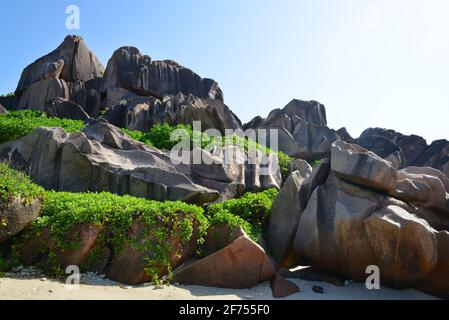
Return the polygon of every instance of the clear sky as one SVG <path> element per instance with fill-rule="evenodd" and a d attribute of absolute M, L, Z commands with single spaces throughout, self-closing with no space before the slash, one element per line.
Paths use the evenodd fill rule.
<path fill-rule="evenodd" d="M 292 99 L 317 100 L 326 105 L 329 125 L 336 129 L 345 125 L 353 136 L 358 136 L 365 128 L 377 126 L 395 129 L 407 134 L 416 133 L 430 141 L 443 138 L 449 139 L 449 0 L 221 0 L 140 0 L 101 0 L 87 1 L 43 0 L 37 1 L 23 0 L 5 1 L 0 1 L 0 36 L 2 43 L 0 54 L 0 93 L 14 92 L 23 67 L 57 47 L 66 34 L 76 33 L 83 36 L 89 46 L 105 66 L 114 50 L 124 45 L 133 45 L 155 59 L 173 59 L 203 76 L 212 78 L 219 82 L 228 105 L 245 122 L 257 115 L 266 116 L 271 109 L 284 107 Z M 79 5 L 81 13 L 81 30 L 67 30 L 65 8 L 71 4 Z"/>

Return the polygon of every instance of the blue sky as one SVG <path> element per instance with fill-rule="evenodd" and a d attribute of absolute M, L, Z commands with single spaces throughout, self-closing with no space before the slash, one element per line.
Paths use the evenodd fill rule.
<path fill-rule="evenodd" d="M 173 59 L 190 68 L 202 76 L 217 80 L 224 92 L 226 102 L 245 123 L 257 115 L 266 116 L 271 109 L 283 107 L 292 99 L 317 100 L 326 105 L 329 125 L 335 128 L 346 126 L 352 135 L 357 136 L 367 127 L 377 126 L 395 129 L 402 132 L 419 134 L 429 141 L 449 137 L 449 0 L 276 0 L 228 0 L 224 1 L 204 0 L 125 1 L 111 0 L 80 1 L 50 0 L 16 0 L 0 2 L 0 35 L 3 45 L 0 51 L 0 92 L 4 93 L 14 91 L 22 70 L 26 65 L 55 48 L 68 33 L 75 33 L 83 36 L 88 45 L 105 65 L 115 49 L 125 45 L 133 45 L 155 59 Z M 65 28 L 65 8 L 72 3 L 78 5 L 81 12 L 81 29 L 74 32 Z"/>

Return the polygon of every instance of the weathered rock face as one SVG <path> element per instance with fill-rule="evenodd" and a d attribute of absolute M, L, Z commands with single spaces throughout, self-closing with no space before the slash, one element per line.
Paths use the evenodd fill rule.
<path fill-rule="evenodd" d="M 7 108 L 4 108 L 0 103 L 0 114 L 7 114 L 8 113 L 6 109 Z"/>
<path fill-rule="evenodd" d="M 411 166 L 424 167 L 432 167 L 442 172 L 449 177 L 449 141 L 445 140 L 440 140 L 434 141 L 431 145 L 427 145 L 426 141 L 421 137 L 414 135 L 407 136 L 392 130 L 377 128 L 371 128 L 364 131 L 360 137 L 352 142 L 360 145 L 386 159 L 392 162 L 399 169 Z M 386 139 L 390 143 L 385 143 Z"/>
<path fill-rule="evenodd" d="M 48 79 L 39 81 L 30 85 L 20 98 L 19 107 L 21 109 L 31 109 L 35 110 L 44 111 L 47 104 L 51 102 L 54 98 L 61 98 L 67 100 L 70 98 L 70 94 L 68 85 L 66 81 L 61 79 Z"/>
<path fill-rule="evenodd" d="M 373 136 L 371 137 L 359 138 L 355 140 L 346 141 L 352 143 L 353 143 L 373 152 L 377 155 L 386 160 L 396 169 L 400 169 L 406 167 L 406 161 L 405 156 L 401 148 L 397 145 L 389 140 L 379 136 Z"/>
<path fill-rule="evenodd" d="M 176 125 L 181 124 L 192 125 L 194 121 L 201 121 L 201 130 L 216 129 L 224 134 L 226 129 L 241 129 L 240 120 L 234 116 L 227 106 L 220 101 L 208 99 L 201 99 L 192 95 L 186 95 L 179 93 L 174 96 L 165 96 L 160 100 L 153 97 L 139 97 L 128 100 L 125 98 L 118 104 L 109 109 L 103 116 L 107 120 L 112 124 L 121 127 L 133 130 L 148 131 L 155 124 L 167 123 L 171 125 Z M 125 91 L 118 91 L 114 94 L 123 94 L 125 97 L 130 95 Z M 117 101 L 118 97 L 108 99 Z"/>
<path fill-rule="evenodd" d="M 229 145 L 222 148 L 215 149 L 210 152 L 198 148 L 194 148 L 190 155 L 190 160 L 192 164 L 188 166 L 184 165 L 177 166 L 179 170 L 191 177 L 194 182 L 208 188 L 220 191 L 220 201 L 241 196 L 246 192 L 257 192 L 272 188 L 280 189 L 282 182 L 282 177 L 277 159 L 274 153 L 267 156 L 263 152 L 257 151 L 248 155 L 241 147 Z M 195 158 L 203 160 L 199 164 L 195 164 Z"/>
<path fill-rule="evenodd" d="M 131 139 L 118 129 L 106 123 L 100 122 L 87 127 L 83 131 L 70 134 L 59 128 L 39 128 L 29 135 L 19 140 L 0 145 L 0 158 L 9 160 L 14 165 L 29 173 L 33 181 L 48 189 L 73 192 L 94 191 L 107 191 L 121 195 L 125 194 L 157 200 L 182 200 L 187 202 L 200 204 L 214 201 L 219 195 L 217 191 L 205 188 L 195 184 L 186 176 L 177 171 L 175 167 L 167 161 L 167 157 L 157 150 L 149 148 Z"/>
<path fill-rule="evenodd" d="M 31 203 L 24 202 L 19 196 L 6 202 L 0 199 L 0 242 L 10 239 L 24 229 L 35 220 L 38 218 L 41 206 L 41 199 L 36 198 L 31 201 Z"/>
<path fill-rule="evenodd" d="M 304 160 L 300 159 L 296 159 L 292 161 L 291 165 L 291 169 L 292 173 L 296 171 L 299 171 L 300 176 L 304 178 L 307 178 L 312 172 L 312 168 L 308 162 Z"/>
<path fill-rule="evenodd" d="M 71 82 L 78 80 L 84 82 L 103 76 L 104 68 L 96 57 L 87 47 L 83 39 L 78 36 L 67 36 L 59 47 L 47 55 L 38 59 L 33 63 L 26 67 L 21 76 L 19 83 L 15 92 L 15 96 L 20 96 L 32 85 L 42 80 L 53 79 L 59 79 Z"/>
<path fill-rule="evenodd" d="M 414 135 L 407 136 L 392 130 L 383 129 L 379 128 L 369 128 L 362 133 L 360 137 L 355 143 L 359 143 L 362 139 L 372 140 L 376 141 L 377 138 L 382 138 L 391 142 L 399 148 L 402 152 L 404 160 L 403 166 L 399 168 L 401 168 L 415 165 L 416 161 L 421 153 L 427 148 L 427 144 L 425 140 L 421 137 Z M 363 142 L 361 145 L 366 148 L 374 152 L 383 158 L 385 156 L 376 152 L 378 151 L 382 152 L 382 148 L 377 148 L 375 144 L 372 150 L 368 144 L 364 145 L 363 146 Z M 391 151 L 396 152 L 393 146 L 388 147 Z"/>
<path fill-rule="evenodd" d="M 116 254 L 106 269 L 106 274 L 109 279 L 128 284 L 138 284 L 150 282 L 151 278 L 146 271 L 146 265 L 148 260 L 156 258 L 154 250 L 139 251 L 133 246 L 126 244 L 124 248 Z M 186 242 L 182 241 L 181 236 L 181 230 L 175 230 L 174 235 L 167 240 L 170 248 L 168 260 L 173 270 L 186 261 L 195 252 L 199 235 L 198 228 L 198 222 L 194 220 L 193 227 L 194 231 L 190 240 Z M 128 241 L 132 241 L 143 246 L 155 240 L 148 236 L 143 223 L 138 219 L 132 227 L 127 236 Z M 167 272 L 164 265 L 156 266 L 159 277 L 166 276 Z"/>
<path fill-rule="evenodd" d="M 436 233 L 437 244 L 438 258 L 437 263 L 435 267 L 425 278 L 419 288 L 424 291 L 441 297 L 449 300 L 449 278 L 447 274 L 447 271 L 449 267 L 449 253 L 448 249 L 449 243 L 449 232 L 445 231 L 440 232 Z"/>
<path fill-rule="evenodd" d="M 223 249 L 198 261 L 192 263 L 182 267 L 175 271 L 173 281 L 185 284 L 198 285 L 239 289 L 252 287 L 261 282 L 269 280 L 276 274 L 276 268 L 261 246 L 254 242 L 246 234 L 233 242 Z"/>
<path fill-rule="evenodd" d="M 18 100 L 18 105 L 17 109 L 31 109 L 45 111 L 48 104 L 51 104 L 54 99 L 59 98 L 71 101 L 79 106 L 89 115 L 93 117 L 99 117 L 101 106 L 101 96 L 98 91 L 99 87 L 99 79 L 103 76 L 104 68 L 93 53 L 88 49 L 83 39 L 77 36 L 68 36 L 57 49 L 26 67 L 23 72 L 17 88 L 15 94 Z M 71 110 L 60 110 L 61 115 L 71 114 Z M 66 107 L 70 109 L 73 105 L 59 104 L 59 108 Z"/>
<path fill-rule="evenodd" d="M 285 262 L 285 257 L 295 257 L 295 265 L 310 265 L 322 271 L 359 281 L 365 281 L 367 267 L 373 265 L 380 267 L 382 284 L 400 288 L 416 287 L 440 296 L 446 297 L 449 290 L 447 275 L 443 275 L 443 269 L 447 267 L 446 241 L 449 228 L 449 179 L 441 172 L 432 168 L 409 167 L 398 171 L 387 161 L 359 146 L 341 141 L 336 141 L 332 147 L 330 166 L 320 183 L 315 183 L 314 187 L 305 188 L 305 192 L 301 192 L 313 175 L 298 183 L 292 185 L 293 177 L 285 184 L 273 206 L 273 211 L 267 233 L 267 243 L 278 261 Z M 298 229 L 292 232 L 291 226 L 296 224 Z M 291 267 L 291 263 L 285 263 L 285 267 Z M 287 200 L 288 193 L 291 199 Z"/>
<path fill-rule="evenodd" d="M 47 103 L 44 110 L 47 115 L 51 117 L 55 117 L 69 119 L 87 121 L 92 118 L 83 110 L 81 106 L 71 101 L 60 98 L 55 98 Z"/>
<path fill-rule="evenodd" d="M 186 94 L 191 94 L 201 98 L 207 98 L 223 100 L 223 95 L 217 83 L 210 79 L 203 79 L 191 70 L 171 61 L 154 61 L 148 56 L 142 55 L 137 48 L 131 47 L 123 47 L 115 51 L 108 63 L 101 87 L 101 92 L 105 93 L 110 89 L 119 88 L 123 88 L 142 96 L 147 96 L 160 97 L 164 95 L 175 95 L 180 92 Z"/>
<path fill-rule="evenodd" d="M 400 287 L 414 286 L 433 270 L 437 261 L 437 243 L 433 230 L 426 221 L 418 218 L 399 206 L 387 196 L 347 183 L 332 174 L 325 185 L 318 187 L 313 194 L 306 209 L 301 216 L 294 244 L 295 249 L 300 253 L 301 261 L 324 270 L 348 276 L 352 279 L 363 282 L 366 277 L 366 268 L 371 265 L 379 265 L 384 283 Z"/>
<path fill-rule="evenodd" d="M 274 256 L 274 258 L 281 266 L 286 268 L 294 266 L 299 257 L 297 252 L 292 247 L 293 242 L 302 213 L 306 207 L 311 194 L 317 186 L 323 184 L 326 180 L 330 169 L 329 161 L 326 159 L 313 169 L 311 173 L 304 176 L 298 171 L 294 172 L 286 181 L 278 196 L 273 203 L 266 233 L 266 239 L 267 245 Z"/>
<path fill-rule="evenodd" d="M 273 204 L 272 208 L 266 236 L 267 244 L 273 253 L 275 259 L 279 262 L 281 266 L 292 266 L 296 261 L 297 257 L 294 255 L 292 256 L 293 251 L 291 250 L 290 245 L 296 233 L 297 226 L 299 222 L 301 211 L 301 201 L 307 200 L 300 198 L 300 190 L 304 181 L 308 177 L 302 178 L 297 170 L 287 179 L 287 180 Z"/>
<path fill-rule="evenodd" d="M 415 166 L 426 166 L 434 168 L 442 172 L 449 177 L 449 141 L 445 140 L 434 141 L 431 145 L 430 144 L 427 148 L 419 157 L 416 161 Z"/>
<path fill-rule="evenodd" d="M 394 197 L 409 203 L 413 203 L 420 207 L 427 208 L 436 211 L 435 214 L 439 212 L 446 215 L 446 218 L 449 219 L 449 179 L 441 172 L 435 169 L 427 167 L 408 167 L 408 168 L 398 171 L 398 178 L 395 189 L 392 193 Z"/>
<path fill-rule="evenodd" d="M 278 129 L 278 149 L 286 153 L 291 156 L 307 160 L 313 160 L 322 159 L 329 156 L 332 142 L 342 139 L 337 132 L 327 127 L 325 108 L 320 103 L 313 101 L 305 102 L 307 101 L 293 100 L 283 109 L 277 109 L 272 111 L 266 119 L 258 117 L 254 119 L 243 127 L 246 129 Z M 275 146 L 272 141 L 268 141 L 267 145 L 273 147 Z"/>
<path fill-rule="evenodd" d="M 354 144 L 349 144 L 343 141 L 337 141 L 332 145 L 331 166 L 332 171 L 341 177 L 347 180 L 358 184 L 364 186 L 388 192 L 394 190 L 397 178 L 397 172 L 389 162 L 359 146 Z"/>

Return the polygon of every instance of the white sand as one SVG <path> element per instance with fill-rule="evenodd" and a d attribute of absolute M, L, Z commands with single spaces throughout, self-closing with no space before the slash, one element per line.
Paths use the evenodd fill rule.
<path fill-rule="evenodd" d="M 197 286 L 168 286 L 158 289 L 153 286 L 137 286 L 131 287 L 122 285 L 100 277 L 91 275 L 84 275 L 79 289 L 68 289 L 63 282 L 39 277 L 27 278 L 11 275 L 0 279 L 0 300 L 7 300 L 129 300 L 210 300 L 218 299 L 229 300 L 237 300 L 241 299 L 248 300 L 262 300 L 273 299 L 270 287 L 268 282 L 259 285 L 251 289 L 237 290 L 201 287 Z M 413 290 L 398 291 L 385 288 L 372 291 L 367 290 L 363 284 L 352 283 L 346 287 L 337 287 L 321 282 L 309 282 L 296 279 L 291 280 L 301 287 L 301 292 L 286 298 L 290 300 L 320 300 L 333 299 L 342 300 L 373 299 L 398 300 L 411 299 L 436 299 L 435 297 Z M 324 288 L 324 294 L 317 294 L 311 290 L 315 284 Z"/>

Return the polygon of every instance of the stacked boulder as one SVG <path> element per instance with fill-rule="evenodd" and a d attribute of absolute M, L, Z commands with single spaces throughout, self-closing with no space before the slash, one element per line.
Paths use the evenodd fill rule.
<path fill-rule="evenodd" d="M 187 124 L 191 125 L 196 121 L 201 121 L 201 130 L 214 129 L 218 130 L 221 134 L 225 134 L 227 129 L 237 130 L 241 128 L 241 124 L 237 117 L 235 117 L 227 106 L 221 100 L 206 99 L 202 99 L 191 94 L 186 95 L 182 93 L 178 93 L 175 95 L 166 95 L 160 99 L 155 98 L 151 96 L 145 97 L 134 96 L 125 92 L 125 98 L 108 109 L 103 116 L 107 121 L 119 127 L 126 128 L 132 130 L 146 131 L 154 125 L 166 123 L 173 126 L 180 124 Z"/>
<path fill-rule="evenodd" d="M 359 146 L 341 141 L 336 141 L 332 146 L 330 165 L 325 179 L 316 180 L 314 191 L 309 188 L 311 176 L 305 179 L 292 175 L 296 182 L 285 185 L 276 202 L 281 203 L 290 197 L 299 197 L 299 205 L 289 210 L 281 210 L 279 205 L 274 205 L 268 231 L 268 245 L 283 266 L 310 265 L 327 272 L 359 281 L 365 281 L 367 267 L 372 265 L 379 266 L 381 283 L 398 288 L 420 288 L 434 294 L 448 298 L 449 286 L 449 277 L 441 271 L 448 265 L 447 249 L 446 247 L 449 234 L 449 179 L 439 171 L 431 168 L 410 167 L 397 171 L 390 162 Z M 288 238 L 282 239 L 284 231 Z M 286 223 L 284 217 L 291 223 Z"/>
<path fill-rule="evenodd" d="M 432 167 L 442 172 L 449 177 L 449 141 L 445 140 L 437 140 L 428 145 L 425 139 L 416 135 L 405 135 L 395 131 L 379 128 L 369 128 L 363 132 L 359 138 L 351 141 L 367 149 L 388 160 L 398 169 L 412 166 L 423 167 Z"/>
<path fill-rule="evenodd" d="M 223 94 L 217 83 L 213 79 L 202 78 L 191 70 L 182 66 L 172 60 L 154 61 L 148 56 L 142 55 L 138 49 L 133 47 L 123 47 L 115 51 L 108 63 L 101 85 L 100 91 L 105 96 L 104 107 L 109 110 L 105 113 L 104 117 L 113 124 L 126 128 L 146 131 L 154 124 L 166 122 L 173 125 L 180 124 L 192 125 L 192 121 L 202 121 L 203 129 L 218 128 L 223 134 L 225 129 L 238 129 L 242 127 L 240 121 L 223 102 Z"/>
<path fill-rule="evenodd" d="M 332 143 L 338 140 L 351 138 L 344 128 L 337 131 L 331 129 L 327 126 L 326 111 L 324 106 L 318 102 L 314 101 L 303 101 L 294 99 L 283 109 L 276 109 L 270 112 L 267 118 L 256 117 L 248 123 L 243 126 L 245 130 L 252 129 L 256 130 L 261 129 L 269 130 L 274 129 L 278 130 L 278 149 L 293 157 L 308 160 L 319 160 L 329 156 Z M 274 147 L 272 140 L 267 142 L 268 147 Z"/>
<path fill-rule="evenodd" d="M 136 47 L 123 47 L 115 51 L 105 69 L 94 54 L 89 49 L 83 39 L 78 36 L 67 36 L 57 49 L 35 61 L 23 70 L 15 95 L 7 100 L 8 104 L 14 104 L 11 109 L 30 109 L 43 111 L 52 116 L 86 121 L 90 118 L 96 119 L 103 113 L 112 124 L 129 129 L 147 131 L 154 124 L 162 123 L 191 125 L 193 121 L 202 121 L 204 130 L 212 128 L 217 129 L 224 133 L 226 129 L 241 129 L 241 122 L 223 102 L 223 94 L 217 83 L 213 79 L 202 78 L 191 70 L 171 60 L 155 61 L 148 56 L 141 54 Z"/>
<path fill-rule="evenodd" d="M 32 180 L 46 189 L 71 192 L 82 192 L 89 191 L 96 192 L 107 191 L 121 195 L 127 194 L 159 201 L 178 200 L 198 204 L 210 203 L 219 199 L 227 199 L 242 195 L 246 191 L 256 191 L 271 188 L 280 188 L 282 178 L 275 158 L 267 164 L 258 163 L 254 164 L 233 161 L 229 164 L 224 159 L 226 155 L 222 153 L 214 155 L 204 150 L 198 150 L 203 158 L 215 158 L 215 163 L 190 164 L 173 164 L 170 154 L 147 146 L 130 138 L 118 128 L 102 120 L 97 120 L 80 131 L 69 134 L 61 128 L 39 128 L 21 139 L 0 144 L 0 159 L 10 162 L 15 167 L 29 173 Z M 232 146 L 235 150 L 224 149 L 232 154 L 244 156 L 243 150 Z M 260 170 L 268 170 L 263 175 Z"/>
<path fill-rule="evenodd" d="M 104 68 L 97 58 L 89 49 L 82 38 L 78 36 L 67 36 L 62 43 L 57 49 L 35 61 L 24 69 L 14 95 L 18 98 L 18 109 L 29 109 L 45 111 L 49 108 L 53 111 L 63 109 L 72 108 L 77 109 L 77 113 L 83 111 L 91 117 L 96 117 L 100 114 L 101 101 L 101 97 L 98 89 L 99 79 L 103 76 Z M 68 100 L 73 103 L 67 104 Z M 65 112 L 72 112 L 68 110 Z M 59 114 L 53 114 L 59 116 Z"/>
<path fill-rule="evenodd" d="M 123 47 L 115 51 L 105 70 L 80 36 L 67 36 L 58 48 L 26 67 L 23 71 L 13 98 L 19 101 L 16 109 L 30 109 L 44 111 L 48 116 L 85 121 L 89 125 L 83 131 L 69 135 L 61 129 L 39 129 L 18 141 L 0 145 L 1 158 L 12 162 L 21 169 L 31 169 L 31 179 L 45 187 L 65 191 L 108 191 L 120 194 L 130 194 L 157 200 L 181 200 L 198 203 L 204 203 L 236 197 L 247 191 L 257 191 L 273 187 L 280 188 L 282 181 L 277 160 L 272 156 L 267 163 L 246 164 L 242 162 L 227 164 L 224 160 L 229 153 L 245 160 L 246 152 L 237 147 L 227 147 L 222 150 L 200 151 L 204 157 L 216 160 L 214 165 L 173 165 L 168 153 L 145 147 L 127 137 L 116 127 L 134 130 L 147 131 L 154 125 L 163 123 L 192 125 L 194 121 L 201 121 L 201 130 L 213 129 L 224 135 L 228 130 L 241 130 L 241 122 L 223 102 L 223 94 L 217 83 L 213 79 L 202 78 L 191 70 L 171 60 L 155 61 L 132 47 Z M 48 168 L 55 168 L 49 175 Z M 262 175 L 262 170 L 269 171 Z"/>

